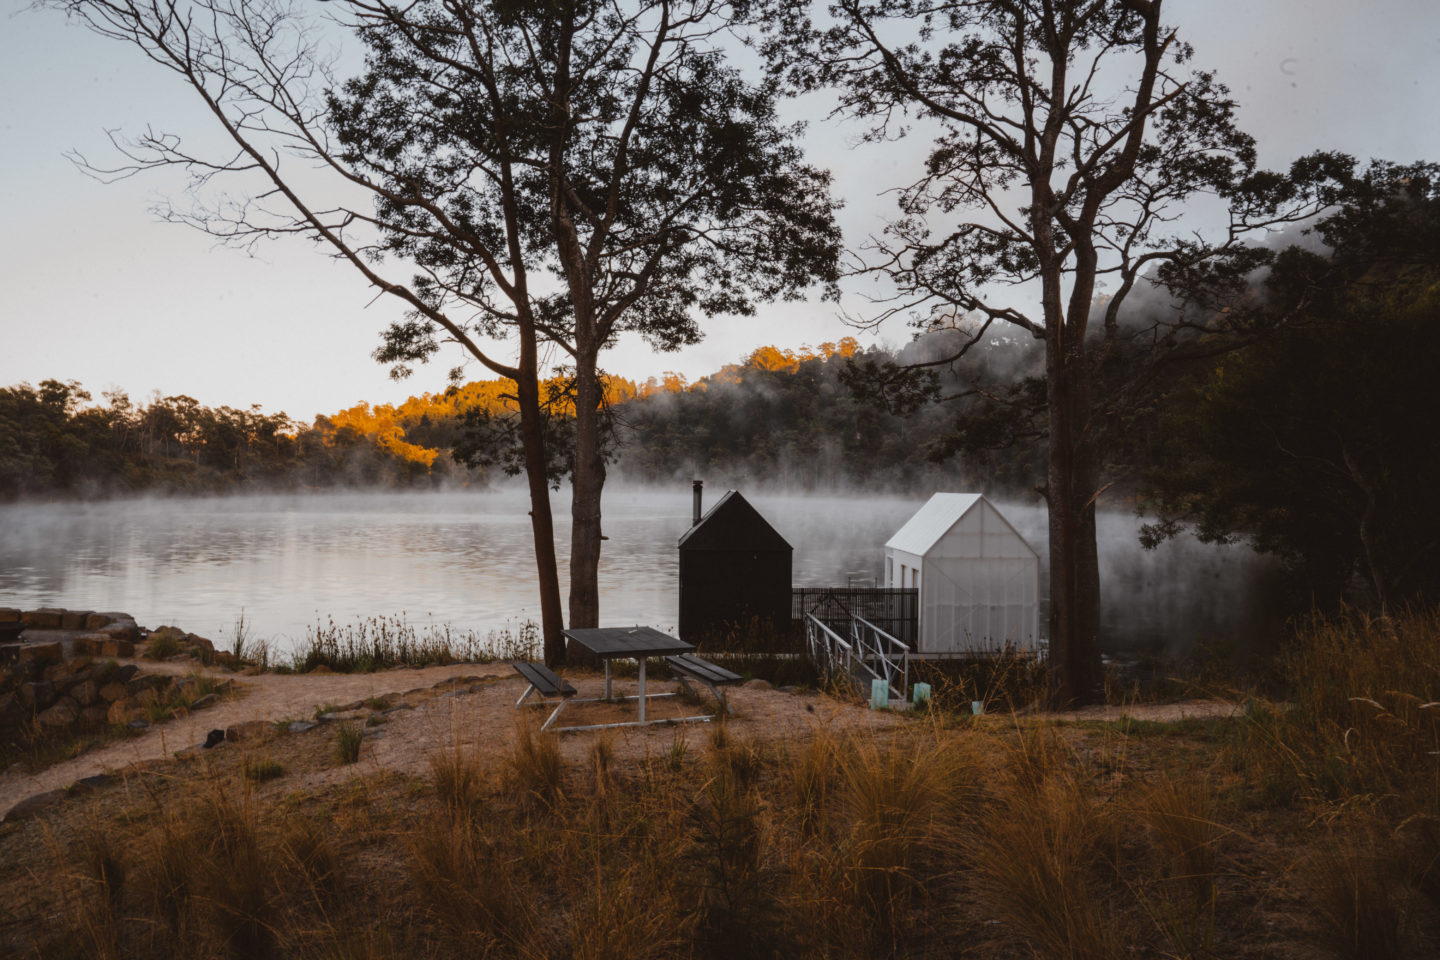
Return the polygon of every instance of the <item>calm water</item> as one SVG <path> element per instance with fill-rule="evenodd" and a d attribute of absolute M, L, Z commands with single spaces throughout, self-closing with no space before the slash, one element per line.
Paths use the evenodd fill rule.
<path fill-rule="evenodd" d="M 443 624 L 483 633 L 539 619 L 526 495 L 520 488 L 492 492 L 284 495 L 0 507 L 0 606 L 54 606 L 131 612 L 145 627 L 174 624 L 217 640 L 230 634 L 241 611 L 254 635 L 286 643 L 304 639 L 306 627 L 329 617 L 340 623 L 403 613 L 413 624 Z M 1147 553 L 1135 546 L 1136 518 L 1115 513 L 1101 518 L 1101 553 L 1105 579 L 1107 647 L 1173 645 L 1244 628 L 1262 564 L 1246 549 L 1179 541 Z M 677 541 L 691 523 L 689 490 L 615 489 L 606 492 L 604 533 L 608 536 L 601 568 L 602 622 L 674 626 L 677 616 Z M 882 571 L 882 544 L 925 499 L 921 497 L 746 496 L 794 547 L 794 583 L 799 587 L 871 582 Z M 1002 506 L 1014 525 L 1044 555 L 1044 513 L 1038 507 Z M 568 490 L 554 496 L 563 601 L 568 560 Z M 724 492 L 707 489 L 706 508 Z"/>

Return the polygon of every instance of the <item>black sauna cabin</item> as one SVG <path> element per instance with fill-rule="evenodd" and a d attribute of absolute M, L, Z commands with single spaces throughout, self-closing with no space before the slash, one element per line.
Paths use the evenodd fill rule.
<path fill-rule="evenodd" d="M 699 482 L 695 486 L 695 507 L 692 528 L 679 540 L 679 630 L 681 638 L 692 643 L 721 638 L 737 630 L 757 626 L 782 631 L 789 630 L 791 611 L 792 548 L 738 491 L 729 491 L 701 518 Z"/>

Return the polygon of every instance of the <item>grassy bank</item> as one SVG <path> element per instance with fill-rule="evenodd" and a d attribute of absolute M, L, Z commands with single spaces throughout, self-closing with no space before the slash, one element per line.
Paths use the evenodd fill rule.
<path fill-rule="evenodd" d="M 0 953 L 48 957 L 813 957 L 976 957 L 1110 960 L 1118 956 L 1425 958 L 1440 935 L 1440 617 L 1420 612 L 1389 620 L 1344 619 L 1306 625 L 1281 666 L 1287 704 L 1252 699 L 1242 717 L 1209 720 L 1088 722 L 1024 715 L 967 717 L 939 708 L 884 735 L 769 729 L 755 720 L 676 731 L 669 748 L 634 763 L 616 760 L 616 736 L 588 733 L 582 760 L 563 761 L 554 738 L 517 725 L 501 761 L 485 765 L 455 744 L 436 751 L 422 777 L 369 770 L 321 791 L 288 792 L 283 771 L 309 763 L 344 765 L 337 729 L 320 729 L 298 738 L 137 774 L 124 790 L 74 802 L 49 824 L 0 835 L 6 922 L 0 929 Z M 278 770 L 273 781 L 246 775 L 258 768 Z"/>

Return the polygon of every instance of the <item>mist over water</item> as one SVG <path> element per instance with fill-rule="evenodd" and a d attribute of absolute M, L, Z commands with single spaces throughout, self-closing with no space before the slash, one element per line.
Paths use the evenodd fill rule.
<path fill-rule="evenodd" d="M 0 507 L 0 606 L 124 610 L 150 628 L 170 623 L 219 641 L 230 635 L 242 610 L 253 635 L 277 640 L 282 647 L 304 639 L 306 627 L 333 617 L 337 624 L 402 613 L 412 625 L 443 624 L 484 634 L 540 618 L 526 491 L 512 487 L 488 492 L 362 493 L 135 500 Z M 1108 512 L 1100 520 L 1105 647 L 1113 651 L 1180 646 L 1228 633 L 1249 634 L 1257 586 L 1268 564 L 1243 546 L 1213 547 L 1182 538 L 1148 553 L 1135 544 L 1136 517 Z M 691 500 L 688 485 L 669 488 L 616 487 L 605 493 L 605 542 L 600 575 L 602 623 L 644 623 L 671 630 L 677 622 L 678 539 L 690 526 Z M 926 498 L 745 494 L 794 548 L 794 583 L 798 586 L 870 585 L 878 581 L 883 565 L 883 544 Z M 1001 503 L 1002 512 L 1045 557 L 1044 507 Z M 568 587 L 569 495 L 564 489 L 552 496 L 563 596 Z M 725 491 L 706 488 L 706 510 Z"/>

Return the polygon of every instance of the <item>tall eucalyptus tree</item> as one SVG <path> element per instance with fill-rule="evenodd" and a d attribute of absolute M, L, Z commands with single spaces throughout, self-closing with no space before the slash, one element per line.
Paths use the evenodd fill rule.
<path fill-rule="evenodd" d="M 287 233 L 309 237 L 350 263 L 373 285 L 410 306 L 406 318 L 388 328 L 376 357 L 403 375 L 450 339 L 490 370 L 514 381 L 530 492 L 547 662 L 560 662 L 564 652 L 539 383 L 543 350 L 559 349 L 575 382 L 570 623 L 596 625 L 604 463 L 599 440 L 603 388 L 602 351 L 628 330 L 665 350 L 700 338 L 696 314 L 747 313 L 759 302 L 834 281 L 839 242 L 825 174 L 803 163 L 794 129 L 778 122 L 772 89 L 746 80 L 726 59 L 751 12 L 744 1 L 708 0 L 338 0 L 320 6 L 364 46 L 364 68 L 340 81 L 321 59 L 313 12 L 290 0 L 42 0 L 104 35 L 131 43 L 195 90 L 236 151 L 216 158 L 193 154 L 173 135 L 150 133 L 120 144 L 126 163 L 101 173 L 124 176 L 149 167 L 182 166 L 201 189 L 223 173 L 241 178 L 242 201 L 206 200 L 199 188 L 189 209 L 166 206 L 165 215 L 240 245 Z M 512 339 L 513 359 L 492 344 Z"/>
<path fill-rule="evenodd" d="M 1162 23 L 1161 0 L 835 0 L 821 25 L 786 4 L 774 44 L 795 84 L 838 90 L 838 112 L 865 121 L 874 140 L 935 132 L 920 178 L 898 190 L 900 214 L 863 252 L 864 268 L 888 276 L 898 293 L 881 318 L 904 312 L 978 316 L 960 353 L 986 339 L 995 323 L 1014 325 L 1044 343 L 1048 465 L 1041 491 L 1049 509 L 1051 696 L 1059 703 L 1087 702 L 1099 692 L 1100 586 L 1095 523 L 1108 437 L 1118 423 L 1114 395 L 1098 398 L 1094 387 L 1113 358 L 1142 341 L 1169 348 L 1255 319 L 1246 311 L 1220 312 L 1244 289 L 1243 276 L 1269 259 L 1269 251 L 1246 244 L 1247 235 L 1315 213 L 1324 172 L 1336 158 L 1308 160 L 1286 177 L 1257 170 L 1254 141 L 1234 126 L 1235 102 L 1212 74 L 1191 66 L 1192 49 Z M 1212 309 L 1150 313 L 1138 322 L 1123 322 L 1122 308 L 1149 276 Z M 1211 233 L 1180 217 L 1207 196 L 1218 209 Z M 1109 297 L 1096 309 L 1103 281 Z"/>

